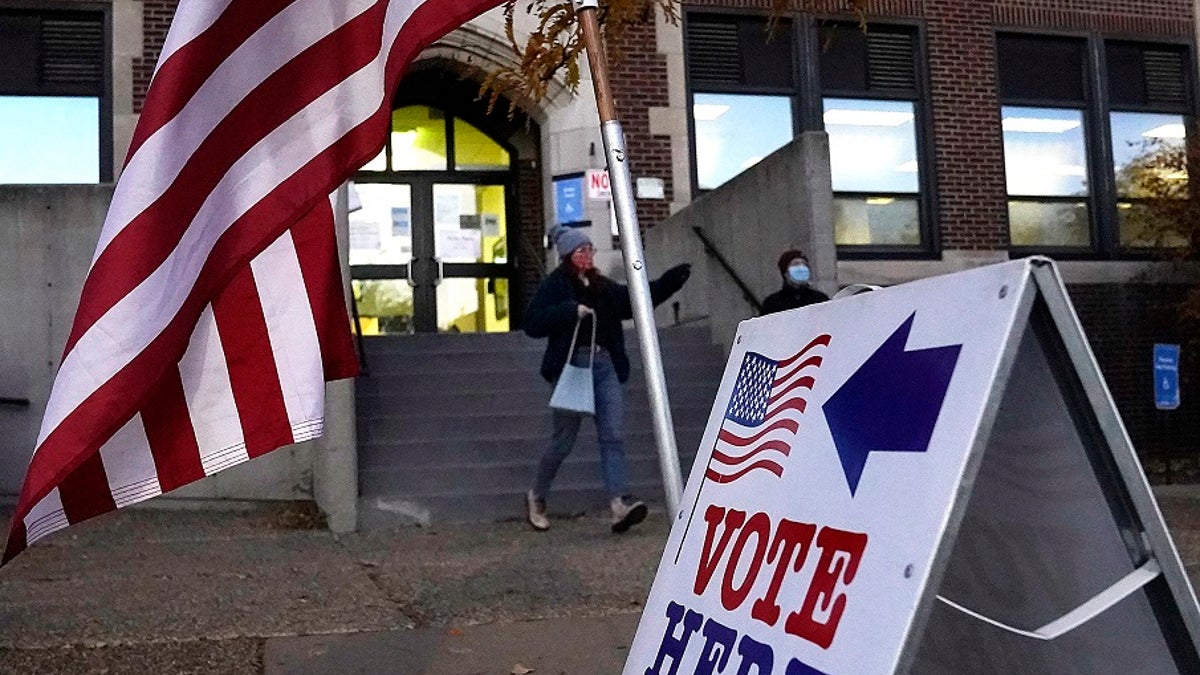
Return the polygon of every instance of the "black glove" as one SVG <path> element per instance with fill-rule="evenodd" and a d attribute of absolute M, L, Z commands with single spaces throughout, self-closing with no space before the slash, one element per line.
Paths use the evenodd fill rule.
<path fill-rule="evenodd" d="M 676 290 L 681 289 L 691 275 L 691 265 L 688 263 L 683 263 L 667 270 L 662 276 L 663 282 L 669 287 Z"/>

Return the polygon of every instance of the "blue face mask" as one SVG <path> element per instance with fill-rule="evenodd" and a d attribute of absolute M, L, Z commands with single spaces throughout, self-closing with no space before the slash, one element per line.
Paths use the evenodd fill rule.
<path fill-rule="evenodd" d="M 809 267 L 805 264 L 795 264 L 788 267 L 788 280 L 795 284 L 803 284 L 809 282 L 811 277 L 811 272 Z"/>

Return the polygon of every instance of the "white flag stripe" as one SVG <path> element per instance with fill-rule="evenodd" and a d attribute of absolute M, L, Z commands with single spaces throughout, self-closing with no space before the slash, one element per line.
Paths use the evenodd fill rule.
<path fill-rule="evenodd" d="M 266 324 L 289 422 L 294 426 L 320 418 L 323 414 L 324 380 L 320 346 L 313 315 L 291 232 L 286 232 L 251 263 L 256 286 L 265 315 Z"/>
<path fill-rule="evenodd" d="M 100 454 L 108 483 L 115 504 L 118 508 L 159 495 L 162 491 L 158 479 L 156 467 L 140 414 L 137 414 L 101 447 Z"/>
<path fill-rule="evenodd" d="M 205 0 L 194 2 L 183 1 L 179 4 L 187 6 L 178 8 L 167 36 L 162 47 L 155 71 L 172 55 L 180 48 L 206 31 L 224 12 L 233 0 Z"/>
<path fill-rule="evenodd" d="M 181 379 L 190 419 L 194 429 L 202 466 L 206 475 L 211 475 L 233 456 L 240 462 L 247 459 L 241 422 L 231 388 L 227 365 L 211 305 L 202 314 L 184 356 L 179 365 Z"/>
<path fill-rule="evenodd" d="M 145 349 L 176 315 L 220 235 L 238 218 L 309 161 L 377 111 L 382 101 L 383 59 L 378 59 L 348 78 L 271 133 L 236 162 L 211 193 L 170 257 L 141 284 L 122 298 L 82 335 L 59 369 L 38 440 L 39 446 L 70 412 Z M 363 96 L 378 91 L 378 96 Z"/>
<path fill-rule="evenodd" d="M 23 520 L 26 530 L 26 539 L 29 544 L 55 531 L 65 528 L 69 523 L 62 506 L 59 490 L 56 486 L 41 500 L 33 507 Z"/>
<path fill-rule="evenodd" d="M 721 429 L 742 438 L 748 438 L 762 432 L 763 429 L 784 419 L 791 419 L 797 423 L 800 422 L 801 414 L 798 410 L 790 409 L 783 412 L 761 425 L 751 426 L 744 426 L 726 418 L 722 424 Z M 781 427 L 764 435 L 758 442 L 785 437 L 790 438 L 794 436 L 793 432 L 786 428 Z"/>
<path fill-rule="evenodd" d="M 324 0 L 298 0 L 266 24 L 227 58 L 176 116 L 152 135 L 130 160 L 123 172 L 140 177 L 138 181 L 124 181 L 119 184 L 92 260 L 93 264 L 111 242 L 128 224 L 166 192 L 214 128 L 257 86 L 303 51 L 374 4 L 374 0 L 344 0 L 335 4 Z M 347 11 L 334 12 L 332 4 Z"/>

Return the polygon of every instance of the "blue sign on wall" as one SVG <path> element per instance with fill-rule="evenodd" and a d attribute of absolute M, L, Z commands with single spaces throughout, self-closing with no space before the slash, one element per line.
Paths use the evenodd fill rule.
<path fill-rule="evenodd" d="M 1162 410 L 1169 410 L 1178 408 L 1180 404 L 1179 372 L 1180 346 L 1175 344 L 1154 344 L 1153 366 L 1156 408 Z"/>
<path fill-rule="evenodd" d="M 585 222 L 584 203 L 584 179 L 583 174 L 554 178 L 555 223 L 565 225 Z"/>

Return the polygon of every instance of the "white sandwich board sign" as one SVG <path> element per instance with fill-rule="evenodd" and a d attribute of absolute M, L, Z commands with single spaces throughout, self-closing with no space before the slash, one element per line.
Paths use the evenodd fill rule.
<path fill-rule="evenodd" d="M 878 673 L 1200 673 L 1200 618 L 1195 597 L 1054 265 L 1048 259 L 1030 258 L 879 290 L 742 322 L 624 671 L 628 675 L 707 674 L 754 675 L 868 675 Z"/>

